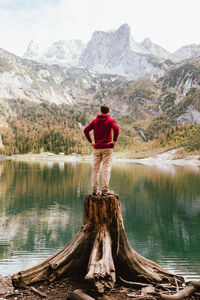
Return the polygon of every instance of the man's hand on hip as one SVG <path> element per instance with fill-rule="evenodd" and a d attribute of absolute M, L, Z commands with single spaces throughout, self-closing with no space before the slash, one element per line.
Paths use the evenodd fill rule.
<path fill-rule="evenodd" d="M 115 146 L 116 142 L 114 141 L 110 142 L 109 144 L 113 145 L 113 149 Z"/>

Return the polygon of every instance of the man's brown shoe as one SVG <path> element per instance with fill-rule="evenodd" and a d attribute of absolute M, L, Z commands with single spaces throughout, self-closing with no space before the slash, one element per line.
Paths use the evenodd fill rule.
<path fill-rule="evenodd" d="M 113 195 L 114 195 L 114 192 L 109 190 L 102 190 L 102 196 Z"/>
<path fill-rule="evenodd" d="M 100 195 L 100 192 L 98 191 L 93 191 L 93 195 L 97 195 L 96 196 Z"/>

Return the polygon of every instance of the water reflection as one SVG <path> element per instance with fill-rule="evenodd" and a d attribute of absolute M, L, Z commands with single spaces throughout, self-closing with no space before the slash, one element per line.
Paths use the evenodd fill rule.
<path fill-rule="evenodd" d="M 199 227 L 200 223 L 199 219 L 200 213 L 200 172 L 193 172 L 191 168 L 173 167 L 173 172 L 171 173 L 162 168 L 158 169 L 157 167 L 130 165 L 124 166 L 124 171 L 119 173 L 117 170 L 123 167 L 115 165 L 113 169 L 113 181 L 114 189 L 120 191 L 125 226 L 131 244 L 139 253 L 161 264 L 168 269 L 185 275 L 189 275 L 188 278 L 193 278 L 194 272 L 198 277 L 200 266 L 200 255 L 199 250 L 200 246 Z"/>
<path fill-rule="evenodd" d="M 21 269 L 21 266 L 28 266 L 32 264 L 32 255 L 37 256 L 43 253 L 45 257 L 51 254 L 68 242 L 77 231 L 82 224 L 82 211 L 84 195 L 88 193 L 91 184 L 87 182 L 88 175 L 90 177 L 91 169 L 90 165 L 78 165 L 75 167 L 69 164 L 62 166 L 62 173 L 59 164 L 49 164 L 14 162 L 7 161 L 0 164 L 1 179 L 0 186 L 0 273 L 8 272 L 8 268 L 4 269 L 8 259 L 13 263 L 13 257 L 17 256 L 16 263 L 20 265 L 14 265 L 12 272 Z M 30 258 L 22 263 L 18 261 L 19 256 L 23 257 L 24 253 L 29 254 Z"/>
<path fill-rule="evenodd" d="M 8 273 L 16 272 L 41 260 L 53 253 L 67 243 L 78 230 L 82 224 L 83 203 L 84 195 L 90 192 L 91 165 L 86 163 L 51 163 L 40 163 L 10 162 L 6 161 L 0 164 L 0 273 L 5 273 L 5 265 Z M 199 279 L 200 260 L 199 247 L 200 249 L 199 226 L 200 204 L 200 174 L 199 169 L 176 167 L 145 166 L 134 164 L 113 164 L 110 186 L 120 197 L 124 222 L 129 240 L 134 249 L 146 257 L 155 261 L 173 272 Z"/>

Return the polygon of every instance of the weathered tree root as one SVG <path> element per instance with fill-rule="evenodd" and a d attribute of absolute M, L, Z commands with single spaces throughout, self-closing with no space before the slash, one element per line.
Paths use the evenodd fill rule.
<path fill-rule="evenodd" d="M 182 277 L 174 276 L 155 263 L 143 257 L 131 248 L 125 232 L 120 207 L 119 195 L 99 196 L 95 196 L 89 195 L 85 197 L 84 206 L 84 212 L 83 225 L 71 241 L 61 250 L 43 262 L 33 267 L 13 275 L 12 280 L 14 285 L 28 285 L 37 282 L 47 280 L 51 282 L 63 276 L 70 277 L 77 277 L 90 283 L 95 290 L 101 293 L 108 289 L 113 288 L 116 278 L 120 277 L 127 281 L 131 281 L 155 284 L 160 283 L 180 284 L 184 281 Z"/>
<path fill-rule="evenodd" d="M 166 300 L 181 300 L 186 298 L 190 296 L 195 293 L 195 292 L 200 291 L 200 281 L 193 281 L 189 282 L 188 286 L 187 286 L 183 289 L 175 294 L 171 295 L 162 294 L 160 295 L 161 299 Z"/>

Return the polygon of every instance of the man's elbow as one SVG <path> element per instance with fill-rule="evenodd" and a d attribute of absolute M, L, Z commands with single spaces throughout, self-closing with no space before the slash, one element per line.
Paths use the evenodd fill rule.
<path fill-rule="evenodd" d="M 87 128 L 83 128 L 85 129 L 83 131 L 86 136 L 88 132 Z"/>

